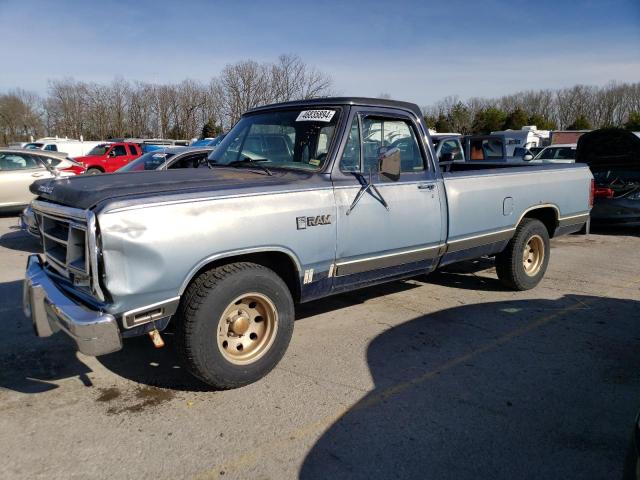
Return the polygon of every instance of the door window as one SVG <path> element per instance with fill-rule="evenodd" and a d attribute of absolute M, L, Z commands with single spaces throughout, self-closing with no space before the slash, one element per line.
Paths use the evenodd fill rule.
<path fill-rule="evenodd" d="M 198 154 L 189 155 L 179 159 L 172 163 L 166 168 L 170 169 L 196 168 L 207 165 L 205 163 L 208 152 L 196 153 Z"/>
<path fill-rule="evenodd" d="M 58 151 L 57 146 L 54 144 L 49 144 L 45 146 L 44 150 L 49 151 Z"/>
<path fill-rule="evenodd" d="M 554 154 L 556 150 L 555 148 L 547 148 L 545 149 L 544 149 L 539 158 L 542 159 L 552 159 L 554 158 Z"/>
<path fill-rule="evenodd" d="M 61 161 L 60 159 L 49 157 L 40 157 L 40 160 L 47 163 L 47 165 L 52 166 L 57 166 Z"/>
<path fill-rule="evenodd" d="M 461 146 L 457 140 L 447 140 L 443 142 L 440 152 L 440 155 L 450 153 L 452 154 L 452 161 L 463 161 L 464 159 L 462 152 Z"/>
<path fill-rule="evenodd" d="M 391 120 L 383 118 L 365 117 L 362 122 L 363 162 L 365 172 L 377 170 L 380 157 L 393 149 L 398 149 L 400 156 L 401 172 L 410 172 L 423 171 L 425 166 L 414 131 L 406 120 Z"/>
<path fill-rule="evenodd" d="M 350 130 L 348 138 L 344 149 L 340 163 L 340 169 L 344 172 L 358 172 L 360 168 L 361 151 L 360 146 L 360 133 L 358 117 L 354 117 Z"/>
<path fill-rule="evenodd" d="M 137 155 L 137 151 L 135 146 L 133 145 L 129 145 L 130 154 L 133 156 L 135 156 Z"/>
<path fill-rule="evenodd" d="M 118 156 L 126 156 L 127 154 L 126 150 L 124 146 L 125 145 L 117 145 L 113 147 L 112 151 L 113 153 L 111 154 L 117 157 Z"/>
<path fill-rule="evenodd" d="M 564 148 L 560 148 L 556 149 L 556 153 L 555 158 L 558 159 L 575 159 L 575 149 L 573 149 L 569 147 L 562 147 Z"/>
<path fill-rule="evenodd" d="M 41 167 L 37 161 L 30 155 L 11 153 L 0 153 L 0 171 L 10 171 L 32 169 L 39 168 Z"/>

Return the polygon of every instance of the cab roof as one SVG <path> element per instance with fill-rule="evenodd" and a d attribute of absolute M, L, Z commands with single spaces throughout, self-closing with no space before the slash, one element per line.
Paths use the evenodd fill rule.
<path fill-rule="evenodd" d="M 249 114 L 276 109 L 282 109 L 294 107 L 339 106 L 343 105 L 354 106 L 366 106 L 394 108 L 411 112 L 419 118 L 422 118 L 422 113 L 419 107 L 415 104 L 408 102 L 375 98 L 357 97 L 325 97 L 312 99 L 291 101 L 266 105 L 254 108 L 245 113 Z"/>

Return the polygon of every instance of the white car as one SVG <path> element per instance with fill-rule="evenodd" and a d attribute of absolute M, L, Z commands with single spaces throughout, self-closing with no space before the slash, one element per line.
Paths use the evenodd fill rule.
<path fill-rule="evenodd" d="M 546 147 L 537 154 L 531 162 L 540 163 L 575 163 L 577 144 L 555 144 Z"/>
<path fill-rule="evenodd" d="M 41 150 L 49 152 L 61 152 L 72 158 L 84 156 L 88 154 L 92 149 L 98 145 L 106 143 L 99 141 L 84 141 L 72 139 L 61 139 L 53 137 L 45 137 L 36 140 L 36 141 L 24 144 L 21 148 L 32 150 Z"/>
<path fill-rule="evenodd" d="M 30 203 L 34 196 L 29 189 L 30 185 L 36 180 L 50 178 L 54 176 L 70 176 L 85 171 L 82 166 L 62 154 L 35 150 L 31 151 L 18 149 L 0 149 L 0 211 L 16 210 Z"/>

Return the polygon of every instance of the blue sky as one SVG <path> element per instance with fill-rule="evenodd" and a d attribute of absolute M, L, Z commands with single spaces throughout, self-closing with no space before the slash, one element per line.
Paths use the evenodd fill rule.
<path fill-rule="evenodd" d="M 474 1 L 377 1 L 283 0 L 263 1 L 149 1 L 145 0 L 59 1 L 0 0 L 0 17 L 2 28 L 0 91 L 18 87 L 45 93 L 48 79 L 68 77 L 86 81 L 109 82 L 115 77 L 154 82 L 174 82 L 189 78 L 206 81 L 228 64 L 244 59 L 272 61 L 281 53 L 297 53 L 308 63 L 332 75 L 336 92 L 347 95 L 374 96 L 384 92 L 395 98 L 426 105 L 448 95 L 470 96 L 496 96 L 525 89 L 554 88 L 582 84 L 604 84 L 610 81 L 640 81 L 640 0 Z"/>

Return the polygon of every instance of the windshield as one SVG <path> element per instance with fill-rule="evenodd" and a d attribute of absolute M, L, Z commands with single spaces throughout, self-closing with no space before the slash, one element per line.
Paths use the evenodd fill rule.
<path fill-rule="evenodd" d="M 174 153 L 159 152 L 155 151 L 144 154 L 128 164 L 117 170 L 119 172 L 127 172 L 151 170 L 155 170 L 162 166 L 167 161 L 174 156 Z"/>
<path fill-rule="evenodd" d="M 88 154 L 88 156 L 100 156 L 104 155 L 107 151 L 110 145 L 106 144 L 100 144 L 102 145 L 98 145 L 91 150 Z"/>
<path fill-rule="evenodd" d="M 539 153 L 536 159 L 575 159 L 575 155 L 576 151 L 575 147 L 547 147 Z"/>
<path fill-rule="evenodd" d="M 339 116 L 339 110 L 317 108 L 267 112 L 245 116 L 238 123 L 225 137 L 218 147 L 207 158 L 214 164 L 226 165 L 231 164 L 258 162 L 267 167 L 276 167 L 316 171 L 323 166 L 333 139 Z"/>
<path fill-rule="evenodd" d="M 42 143 L 28 143 L 23 147 L 26 149 L 38 149 L 42 148 L 44 144 Z"/>

